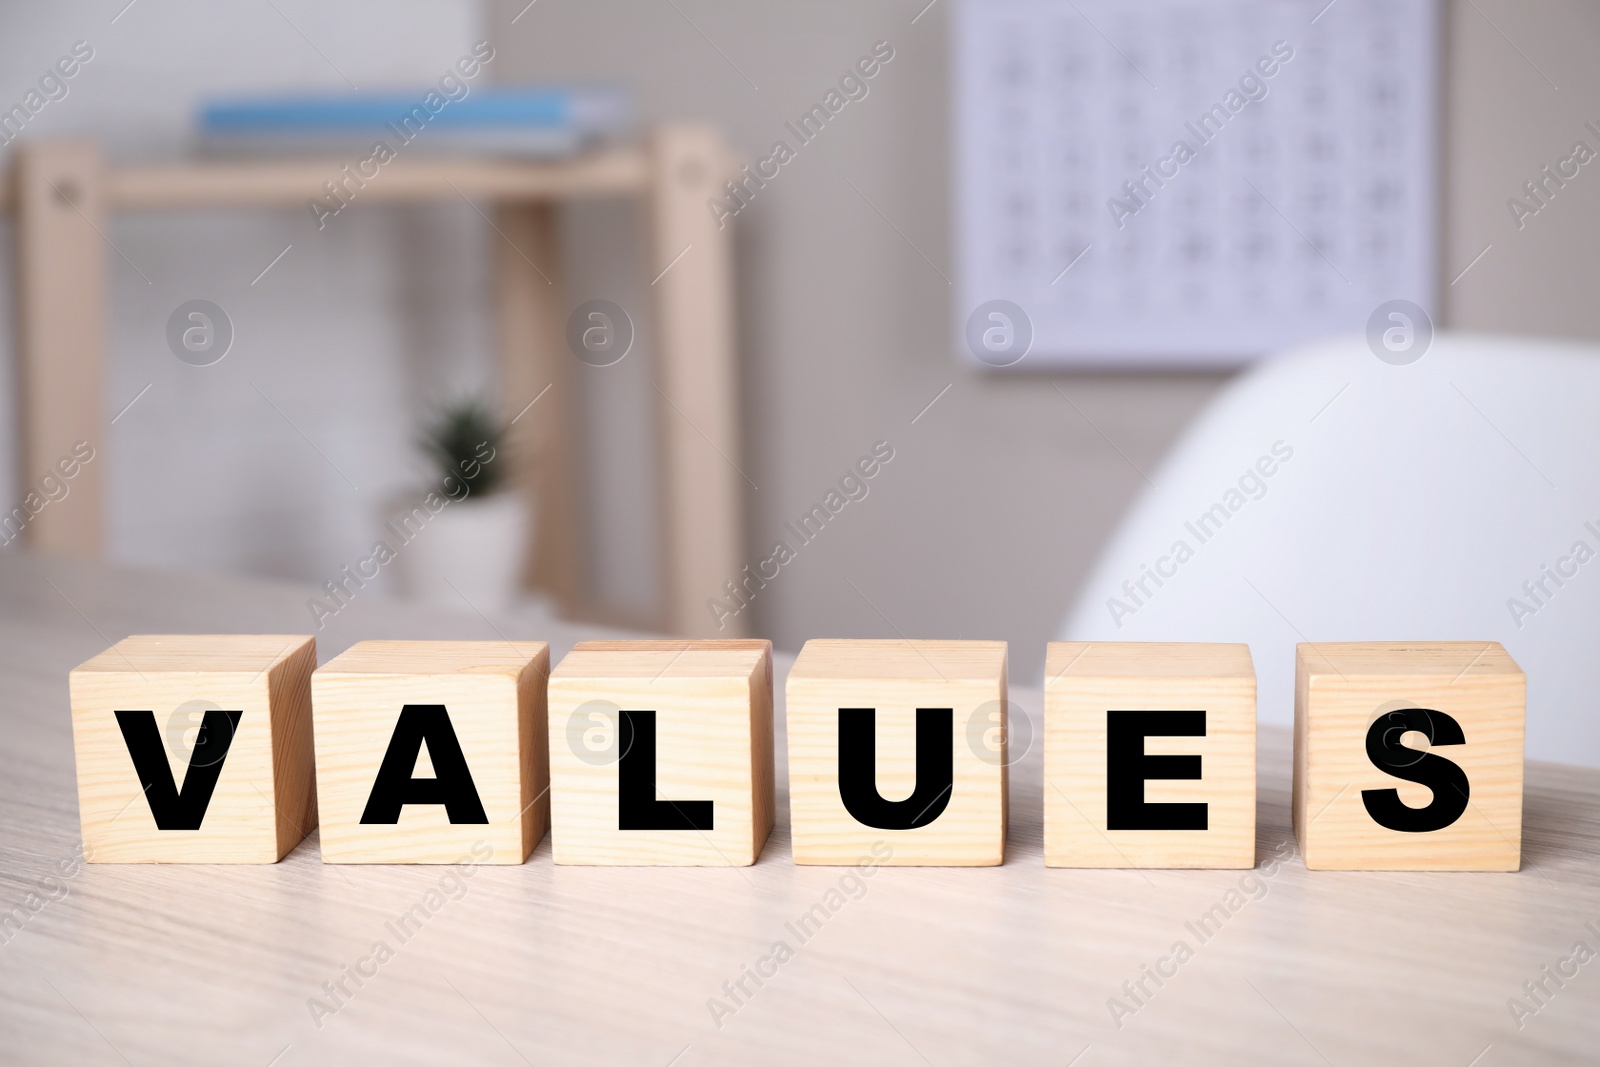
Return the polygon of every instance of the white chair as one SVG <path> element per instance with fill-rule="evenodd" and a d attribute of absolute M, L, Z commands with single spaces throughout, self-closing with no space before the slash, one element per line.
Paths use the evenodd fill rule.
<path fill-rule="evenodd" d="M 1362 337 L 1317 344 L 1262 363 L 1223 392 L 1174 449 L 1108 545 L 1062 630 L 1064 640 L 1241 641 L 1250 644 L 1257 671 L 1260 721 L 1287 724 L 1293 717 L 1294 644 L 1298 641 L 1399 640 L 1499 640 L 1528 675 L 1527 757 L 1600 766 L 1600 347 L 1499 336 L 1441 333 L 1419 362 L 1397 366 L 1377 360 Z"/>

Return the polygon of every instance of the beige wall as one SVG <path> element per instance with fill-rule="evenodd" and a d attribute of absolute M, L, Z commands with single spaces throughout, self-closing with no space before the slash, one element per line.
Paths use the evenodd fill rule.
<path fill-rule="evenodd" d="M 1445 319 L 1451 326 L 1589 339 L 1600 338 L 1600 302 L 1594 287 L 1600 262 L 1600 158 L 1588 165 L 1519 230 L 1506 203 L 1547 164 L 1554 166 L 1580 139 L 1600 153 L 1600 136 L 1583 127 L 1591 120 L 1600 128 L 1600 66 L 1594 57 L 1600 44 L 1600 5 L 1587 1 L 1478 0 L 1451 5 L 1447 54 L 1444 259 Z M 1491 250 L 1453 287 L 1448 283 L 1488 245 Z"/>
<path fill-rule="evenodd" d="M 741 278 L 740 333 L 748 439 L 740 463 L 760 490 L 748 493 L 748 541 L 753 562 L 878 439 L 892 443 L 896 458 L 755 600 L 755 631 L 792 650 L 811 636 L 1001 637 L 1012 641 L 1012 668 L 1022 678 L 1041 670 L 1043 649 L 1105 539 L 1173 440 L 1226 380 L 1221 374 L 984 376 L 958 365 L 950 345 L 952 244 L 948 116 L 948 3 L 936 4 L 913 25 L 922 1 L 790 4 L 698 0 L 503 0 L 490 15 L 503 79 L 619 78 L 637 86 L 643 119 L 708 118 L 718 122 L 744 158 L 754 160 L 875 41 L 888 40 L 896 51 L 865 99 L 852 104 L 734 220 Z M 1588 3 L 1526 5 L 1482 0 L 1477 3 L 1561 88 L 1557 93 L 1469 3 L 1452 8 L 1447 26 L 1445 281 L 1491 241 L 1495 247 L 1447 294 L 1446 324 L 1600 337 L 1600 303 L 1588 293 L 1600 196 L 1600 165 L 1586 171 L 1520 233 L 1511 225 L 1504 198 L 1570 147 L 1586 118 L 1600 119 L 1593 51 L 1600 38 L 1600 12 Z M 953 388 L 913 426 L 912 420 L 948 383 Z"/>

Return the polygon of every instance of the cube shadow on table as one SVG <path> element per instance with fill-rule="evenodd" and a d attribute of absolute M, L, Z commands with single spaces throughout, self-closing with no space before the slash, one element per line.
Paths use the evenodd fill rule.
<path fill-rule="evenodd" d="M 1296 656 L 1293 823 L 1307 868 L 1323 870 L 1513 871 L 1520 868 L 1524 768 L 1526 677 L 1500 644 L 1491 642 L 1392 643 L 1300 643 Z"/>
<path fill-rule="evenodd" d="M 95 862 L 275 863 L 318 824 L 313 764 L 310 677 L 316 661 L 315 638 L 305 635 L 137 635 L 126 638 L 71 671 L 69 683 L 84 855 Z"/>
<path fill-rule="evenodd" d="M 1241 644 L 1051 642 L 1045 669 L 1044 833 L 1046 866 L 1109 868 L 1253 868 L 1256 862 L 1256 679 L 1248 646 Z"/>
<path fill-rule="evenodd" d="M 772 672 L 771 643 L 764 640 L 582 641 L 551 671 L 549 733 L 552 813 L 552 854 L 556 864 L 721 866 L 754 864 L 770 832 L 774 815 Z"/>
<path fill-rule="evenodd" d="M 786 709 L 793 858 L 798 864 L 857 865 L 993 866 L 1003 862 L 1006 838 L 1008 755 L 1005 732 L 1007 704 L 1007 645 L 1000 641 L 816 640 L 806 642 L 786 682 Z"/>
<path fill-rule="evenodd" d="M 476 863 L 517 864 L 525 861 L 544 833 L 548 812 L 544 683 L 550 667 L 547 643 L 498 641 L 363 641 L 326 664 L 313 674 L 317 776 L 322 816 L 322 860 L 333 863 L 454 863 L 470 857 Z"/>

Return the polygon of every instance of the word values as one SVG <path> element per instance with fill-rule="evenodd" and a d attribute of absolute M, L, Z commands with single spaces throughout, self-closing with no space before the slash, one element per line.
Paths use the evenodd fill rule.
<path fill-rule="evenodd" d="M 84 854 L 92 862 L 276 863 L 318 825 L 324 863 L 455 863 L 470 853 L 486 864 L 523 864 L 548 831 L 555 864 L 642 866 L 745 866 L 758 859 L 777 820 L 772 646 L 762 639 L 581 642 L 554 666 L 544 641 L 363 641 L 317 668 L 314 637 L 302 635 L 130 636 L 72 671 L 69 680 Z M 1293 817 L 1301 854 L 1311 870 L 1511 871 L 1520 868 L 1525 675 L 1494 642 L 1304 644 L 1297 648 Z M 785 680 L 791 854 L 796 864 L 975 867 L 1005 862 L 1009 781 L 1008 645 L 1000 640 L 809 640 Z M 1257 868 L 1256 674 L 1245 644 L 1056 643 L 1047 648 L 1044 691 L 1043 863 L 1054 868 Z M 198 718 L 193 745 L 175 743 Z"/>

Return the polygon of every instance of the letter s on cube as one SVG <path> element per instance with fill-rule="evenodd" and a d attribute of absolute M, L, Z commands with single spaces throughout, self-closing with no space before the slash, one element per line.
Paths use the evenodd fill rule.
<path fill-rule="evenodd" d="M 1522 671 L 1497 642 L 1298 644 L 1296 659 L 1293 824 L 1307 868 L 1317 870 L 1512 871 L 1520 868 L 1526 680 Z"/>

